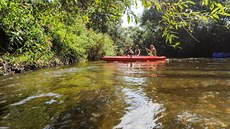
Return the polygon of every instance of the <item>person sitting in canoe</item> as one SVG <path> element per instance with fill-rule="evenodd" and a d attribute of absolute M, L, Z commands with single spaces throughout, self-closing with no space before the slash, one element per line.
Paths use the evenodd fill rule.
<path fill-rule="evenodd" d="M 135 52 L 134 50 L 135 55 L 139 56 L 141 52 L 141 50 L 140 50 L 138 45 L 135 46 Z"/>
<path fill-rule="evenodd" d="M 133 55 L 134 53 L 130 46 L 127 46 L 126 50 L 124 55 Z"/>
<path fill-rule="evenodd" d="M 150 45 L 150 49 L 146 48 L 145 48 L 149 56 L 156 56 L 157 54 L 156 50 L 154 46 L 155 45 Z"/>

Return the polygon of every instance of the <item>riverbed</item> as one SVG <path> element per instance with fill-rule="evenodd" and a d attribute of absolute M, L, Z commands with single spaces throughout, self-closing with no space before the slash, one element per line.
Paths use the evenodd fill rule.
<path fill-rule="evenodd" d="M 112 62 L 92 62 L 45 69 L 18 74 L 0 77 L 0 128 L 8 129 L 149 129 L 176 128 L 180 129 L 205 128 L 209 129 L 220 128 L 230 128 L 230 59 L 209 59 L 202 58 L 198 59 L 168 59 L 164 61 L 152 62 L 134 62 L 130 63 Z"/>

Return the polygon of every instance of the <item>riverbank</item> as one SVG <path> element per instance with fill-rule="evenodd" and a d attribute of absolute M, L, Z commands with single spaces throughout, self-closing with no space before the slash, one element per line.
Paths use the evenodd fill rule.
<path fill-rule="evenodd" d="M 0 59 L 0 76 L 5 75 L 10 75 L 18 73 L 23 73 L 27 71 L 37 70 L 40 69 L 52 67 L 67 65 L 80 62 L 84 62 L 89 61 L 86 59 L 81 59 L 75 60 L 68 57 L 63 58 L 62 56 L 53 56 L 48 59 L 39 59 L 32 61 L 30 60 L 29 56 L 24 57 L 24 61 L 20 61 L 21 57 L 15 57 L 7 55 L 9 56 L 5 57 L 7 56 L 1 56 Z"/>
<path fill-rule="evenodd" d="M 7 61 L 5 61 L 0 58 L 0 76 L 5 75 L 9 75 L 17 73 L 21 73 L 32 70 L 36 70 L 44 68 L 59 66 L 64 65 L 70 64 L 67 62 L 62 62 L 57 59 L 54 59 L 45 64 L 41 64 L 35 63 L 34 64 L 30 63 L 22 63 L 18 64 Z"/>
<path fill-rule="evenodd" d="M 0 60 L 0 75 L 6 75 L 16 73 L 21 73 L 25 71 L 73 63 L 86 61 L 89 60 L 96 60 L 105 55 L 114 55 L 114 42 L 111 37 L 111 36 L 104 32 L 100 31 L 96 28 L 92 30 L 90 21 L 86 22 L 86 19 L 90 16 L 80 13 L 76 13 L 79 11 L 80 7 L 69 5 L 67 9 L 67 5 L 57 1 L 47 2 L 30 2 L 4 1 L 0 3 L 0 13 L 5 15 L 0 18 Z"/>

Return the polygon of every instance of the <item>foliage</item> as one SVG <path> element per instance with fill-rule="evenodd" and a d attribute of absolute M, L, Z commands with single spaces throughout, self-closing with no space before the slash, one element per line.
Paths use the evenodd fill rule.
<path fill-rule="evenodd" d="M 101 32 L 104 33 L 108 32 L 109 27 L 118 21 L 119 21 L 124 12 L 126 12 L 128 15 L 129 19 L 135 17 L 135 14 L 130 10 L 131 5 L 136 3 L 135 0 L 64 0 L 60 1 L 60 3 L 65 9 L 66 10 L 76 12 L 80 14 L 82 16 L 86 23 L 88 28 L 93 28 L 93 29 Z M 59 0 L 55 0 L 57 1 Z"/>
<path fill-rule="evenodd" d="M 158 8 L 162 11 L 158 11 L 159 9 L 156 9 L 156 4 L 146 9 L 141 19 L 141 26 L 144 31 L 143 38 L 143 44 L 149 45 L 154 44 L 158 51 L 159 55 L 165 55 L 169 57 L 209 57 L 214 52 L 226 52 L 230 51 L 229 49 L 228 38 L 226 38 L 226 35 L 230 34 L 230 30 L 228 28 L 229 24 L 229 19 L 228 15 L 229 9 L 229 2 L 223 1 L 208 1 L 208 5 L 197 1 L 179 1 L 173 0 L 169 1 L 161 1 Z M 214 17 L 219 16 L 219 19 Z M 167 41 L 167 44 L 164 43 Z"/>
<path fill-rule="evenodd" d="M 121 26 L 121 22 L 119 20 L 115 25 L 111 26 L 109 26 L 108 33 L 111 37 L 114 42 L 114 44 L 116 55 L 123 55 L 125 50 L 124 50 L 128 44 L 129 45 L 132 46 L 134 43 L 134 41 L 131 36 L 131 32 L 128 30 L 130 29 L 124 28 Z"/>
<path fill-rule="evenodd" d="M 230 5 L 228 1 L 219 1 L 202 0 L 202 2 L 190 0 L 165 0 L 161 1 L 151 0 L 142 0 L 143 5 L 146 7 L 146 12 L 142 18 L 142 29 L 136 28 L 130 28 L 126 29 L 122 28 L 120 19 L 123 13 L 127 13 L 128 21 L 135 19 L 137 23 L 136 15 L 131 11 L 131 6 L 136 4 L 138 0 L 54 0 L 50 1 L 28 0 L 0 0 L 0 13 L 3 15 L 0 18 L 0 53 L 3 60 L 16 64 L 28 64 L 47 65 L 53 62 L 66 64 L 75 62 L 100 59 L 104 55 L 121 55 L 125 46 L 137 44 L 145 47 L 154 44 L 157 48 L 170 47 L 178 47 L 181 43 L 186 44 L 182 36 L 189 37 L 198 42 L 200 41 L 199 36 L 199 32 L 214 30 L 216 24 L 223 26 L 228 30 L 229 26 L 229 9 Z M 162 45 L 164 39 L 169 45 Z"/>
<path fill-rule="evenodd" d="M 76 12 L 69 10 L 58 1 L 53 1 L 47 2 L 43 1 L 11 1 L 1 0 L 0 5 L 0 13 L 4 15 L 0 19 L 0 27 L 1 39 L 0 46 L 1 54 L 3 59 L 14 64 L 20 64 L 24 63 L 29 64 L 48 65 L 51 62 L 56 61 L 56 63 L 71 63 L 81 61 L 85 61 L 89 59 L 98 59 L 106 54 L 113 55 L 113 42 L 108 35 L 99 33 L 87 28 L 86 27 L 84 19 L 84 16 Z"/>
<path fill-rule="evenodd" d="M 162 12 L 162 18 L 160 22 L 164 25 L 163 28 L 163 35 L 166 39 L 166 42 L 172 44 L 174 39 L 179 39 L 178 35 L 177 30 L 181 28 L 185 30 L 191 37 L 198 41 L 192 34 L 193 32 L 193 27 L 198 24 L 207 24 L 213 21 L 218 22 L 219 21 L 221 17 L 226 17 L 230 16 L 229 12 L 228 14 L 229 8 L 226 3 L 222 4 L 220 2 L 216 1 L 202 0 L 202 2 L 200 2 L 189 0 L 183 1 L 185 0 L 180 0 L 176 2 L 163 2 L 157 3 L 156 1 L 152 1 L 155 6 L 157 10 Z M 199 7 L 203 10 L 196 10 L 196 7 Z M 178 44 L 179 46 L 179 42 L 178 42 L 174 45 Z"/>

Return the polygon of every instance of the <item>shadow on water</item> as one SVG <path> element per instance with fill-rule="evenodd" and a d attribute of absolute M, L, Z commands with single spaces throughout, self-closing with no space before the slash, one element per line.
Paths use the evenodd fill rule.
<path fill-rule="evenodd" d="M 156 62 L 144 62 L 124 63 L 114 62 L 110 63 L 100 62 L 74 65 L 70 66 L 39 70 L 34 72 L 9 76 L 0 77 L 0 128 L 27 129 L 54 129 L 113 129 L 135 129 L 176 128 L 181 129 L 204 128 L 208 128 L 212 129 L 217 128 L 230 128 L 230 59 L 224 59 L 217 60 L 213 59 L 169 59 L 171 60 Z"/>

